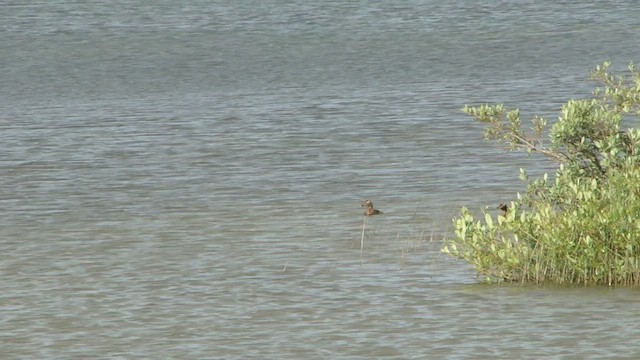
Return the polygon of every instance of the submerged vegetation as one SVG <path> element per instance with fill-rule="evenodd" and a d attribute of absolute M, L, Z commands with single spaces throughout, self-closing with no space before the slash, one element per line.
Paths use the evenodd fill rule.
<path fill-rule="evenodd" d="M 442 251 L 465 260 L 490 281 L 503 281 L 570 284 L 640 285 L 640 130 L 636 128 L 623 128 L 621 123 L 640 119 L 640 72 L 631 63 L 626 74 L 611 74 L 608 62 L 596 67 L 591 77 L 600 83 L 590 98 L 570 101 L 563 105 L 560 115 L 546 137 L 547 121 L 536 115 L 532 120 L 533 127 L 528 132 L 522 126 L 518 109 L 506 110 L 502 105 L 471 107 L 465 106 L 463 111 L 478 121 L 487 124 L 484 138 L 505 144 L 512 150 L 524 150 L 530 153 L 540 153 L 556 162 L 558 167 L 553 178 L 547 175 L 529 180 L 525 169 L 521 169 L 520 178 L 527 183 L 526 192 L 507 204 L 507 211 L 494 218 L 485 208 L 482 220 L 476 220 L 465 207 L 459 217 L 454 219 L 455 237 L 445 242 Z"/>

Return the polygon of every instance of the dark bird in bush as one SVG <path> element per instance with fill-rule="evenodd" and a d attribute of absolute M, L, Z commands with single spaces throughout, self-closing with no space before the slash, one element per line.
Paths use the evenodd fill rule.
<path fill-rule="evenodd" d="M 502 211 L 502 215 L 506 215 L 506 214 L 508 211 L 508 206 L 506 204 L 500 203 L 497 208 Z"/>
<path fill-rule="evenodd" d="M 362 204 L 361 206 L 366 208 L 364 214 L 367 216 L 371 216 L 376 215 L 383 214 L 383 212 L 374 208 L 373 204 L 371 200 L 365 200 Z"/>

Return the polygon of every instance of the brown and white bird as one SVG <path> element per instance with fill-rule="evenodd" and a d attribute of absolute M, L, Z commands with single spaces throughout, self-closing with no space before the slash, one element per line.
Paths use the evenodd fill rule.
<path fill-rule="evenodd" d="M 499 204 L 497 208 L 502 211 L 502 215 L 506 215 L 508 211 L 508 206 L 506 204 L 500 203 L 502 204 Z"/>
<path fill-rule="evenodd" d="M 364 214 L 367 216 L 371 216 L 376 215 L 383 214 L 383 212 L 374 208 L 372 201 L 367 199 L 367 200 L 364 201 L 361 206 L 366 208 Z"/>

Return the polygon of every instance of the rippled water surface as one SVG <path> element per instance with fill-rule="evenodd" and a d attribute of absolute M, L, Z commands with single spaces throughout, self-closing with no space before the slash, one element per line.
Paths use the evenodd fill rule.
<path fill-rule="evenodd" d="M 543 159 L 508 153 L 482 140 L 482 128 L 459 111 L 464 104 L 499 102 L 520 107 L 526 118 L 536 113 L 554 119 L 564 100 L 589 95 L 588 70 L 607 59 L 619 70 L 630 61 L 640 62 L 640 7 L 633 1 L 592 2 L 288 1 L 141 1 L 89 2 L 56 0 L 45 2 L 14 1 L 0 5 L 0 147 L 0 354 L 6 359 L 175 358 L 398 358 L 637 358 L 640 354 L 636 289 L 508 287 L 479 284 L 471 267 L 440 253 L 441 239 L 451 233 L 451 220 L 463 204 L 475 210 L 507 201 L 523 188 L 516 175 L 523 165 L 535 174 L 553 169 Z M 386 215 L 368 219 L 364 235 L 361 202 L 369 197 Z"/>

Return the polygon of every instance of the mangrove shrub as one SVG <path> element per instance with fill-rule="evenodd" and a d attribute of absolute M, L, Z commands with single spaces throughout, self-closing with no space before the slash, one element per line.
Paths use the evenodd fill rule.
<path fill-rule="evenodd" d="M 596 67 L 591 76 L 600 84 L 588 98 L 569 101 L 563 105 L 558 119 L 549 129 L 546 119 L 538 116 L 533 117 L 531 130 L 522 126 L 518 109 L 508 110 L 502 105 L 465 106 L 464 112 L 486 125 L 485 138 L 508 146 L 509 150 L 520 150 L 544 155 L 557 163 L 556 175 L 529 179 L 525 169 L 520 170 L 520 178 L 526 182 L 526 192 L 517 195 L 507 206 L 506 211 L 494 216 L 485 208 L 480 219 L 476 219 L 465 207 L 454 221 L 455 237 L 446 241 L 442 251 L 465 260 L 475 267 L 478 273 L 490 281 L 511 281 L 540 283 L 630 285 L 640 284 L 640 130 L 633 127 L 624 127 L 622 123 L 634 125 L 640 117 L 640 74 L 633 64 L 629 65 L 628 72 L 613 74 L 609 71 L 609 62 Z"/>

